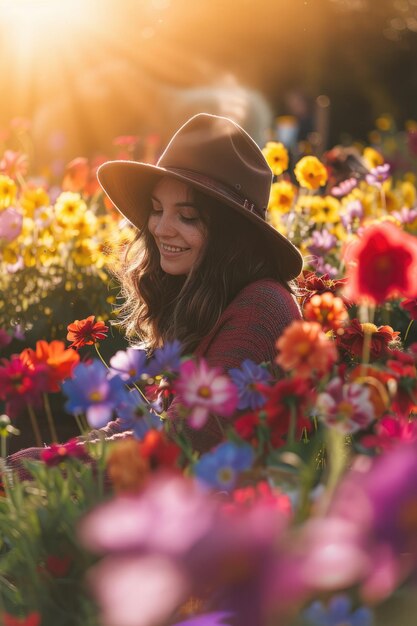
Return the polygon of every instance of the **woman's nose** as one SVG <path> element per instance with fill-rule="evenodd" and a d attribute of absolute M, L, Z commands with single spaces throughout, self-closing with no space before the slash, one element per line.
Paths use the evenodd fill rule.
<path fill-rule="evenodd" d="M 159 236 L 167 236 L 174 235 L 176 232 L 174 222 L 171 216 L 165 215 L 161 215 L 158 220 L 155 226 L 154 232 Z"/>

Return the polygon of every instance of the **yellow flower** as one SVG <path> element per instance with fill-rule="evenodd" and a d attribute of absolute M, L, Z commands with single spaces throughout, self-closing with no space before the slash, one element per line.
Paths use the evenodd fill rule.
<path fill-rule="evenodd" d="M 21 200 L 21 205 L 25 212 L 28 217 L 33 217 L 35 210 L 44 207 L 48 207 L 50 203 L 50 199 L 48 193 L 41 187 L 37 187 L 39 188 L 26 189 L 23 194 Z"/>
<path fill-rule="evenodd" d="M 327 182 L 327 171 L 325 167 L 317 157 L 313 156 L 305 156 L 298 161 L 294 170 L 296 178 L 300 185 L 304 188 L 312 190 L 316 190 Z"/>
<path fill-rule="evenodd" d="M 278 209 L 274 207 L 268 210 L 267 218 L 269 223 L 278 231 L 282 234 L 286 235 L 286 227 L 282 221 L 282 212 Z"/>
<path fill-rule="evenodd" d="M 392 190 L 389 189 L 385 191 L 385 207 L 387 211 L 387 212 L 392 213 L 391 212 L 399 210 L 400 208 L 399 202 L 395 194 Z"/>
<path fill-rule="evenodd" d="M 380 165 L 384 164 L 384 159 L 380 152 L 371 147 L 365 147 L 363 154 L 363 158 L 367 167 L 371 169 Z"/>
<path fill-rule="evenodd" d="M 9 177 L 0 173 L 0 209 L 7 208 L 15 201 L 17 192 L 17 187 L 15 182 Z"/>
<path fill-rule="evenodd" d="M 84 239 L 83 241 L 77 242 L 71 254 L 74 261 L 78 266 L 84 267 L 88 266 L 95 265 L 98 260 L 98 254 L 97 247 L 95 243 L 88 239 Z"/>
<path fill-rule="evenodd" d="M 405 129 L 409 132 L 413 132 L 417 131 L 417 121 L 410 119 L 405 122 Z"/>
<path fill-rule="evenodd" d="M 416 202 L 416 188 L 412 183 L 408 181 L 401 182 L 401 192 L 404 204 L 409 208 L 413 207 Z"/>
<path fill-rule="evenodd" d="M 290 182 L 285 181 L 281 181 L 272 184 L 271 189 L 268 208 L 270 210 L 278 210 L 284 213 L 289 211 L 292 205 L 295 196 L 295 192 L 294 187 Z"/>
<path fill-rule="evenodd" d="M 318 223 L 337 224 L 340 220 L 340 202 L 332 196 L 326 196 L 322 198 L 314 198 L 315 202 L 312 203 L 310 210 L 310 216 L 314 223 Z"/>
<path fill-rule="evenodd" d="M 267 142 L 266 146 L 262 151 L 265 158 L 274 175 L 280 176 L 288 167 L 289 161 L 288 151 L 282 143 L 278 142 Z"/>
<path fill-rule="evenodd" d="M 375 123 L 376 126 L 378 130 L 383 131 L 388 131 L 392 128 L 393 124 L 393 120 L 391 116 L 387 114 L 378 117 Z"/>
<path fill-rule="evenodd" d="M 58 198 L 55 205 L 57 220 L 60 225 L 65 227 L 68 226 L 76 226 L 79 222 L 82 216 L 87 210 L 87 206 L 85 202 L 78 193 L 68 192 L 62 192 Z"/>

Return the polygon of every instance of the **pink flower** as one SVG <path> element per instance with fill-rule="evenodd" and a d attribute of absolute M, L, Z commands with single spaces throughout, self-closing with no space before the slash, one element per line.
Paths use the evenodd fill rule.
<path fill-rule="evenodd" d="M 86 454 L 84 444 L 76 439 L 72 439 L 64 444 L 53 444 L 41 451 L 41 460 L 48 466 L 54 466 L 59 464 L 70 458 L 84 458 L 85 460 Z"/>
<path fill-rule="evenodd" d="M 354 178 L 348 178 L 348 179 L 341 181 L 338 186 L 334 186 L 331 190 L 331 194 L 336 197 L 341 197 L 349 194 L 357 185 L 357 180 Z"/>
<path fill-rule="evenodd" d="M 377 448 L 385 452 L 400 444 L 412 443 L 417 441 L 417 423 L 403 418 L 396 418 L 387 416 L 378 421 L 375 426 L 373 435 L 367 435 L 362 438 L 360 444 L 367 448 Z"/>
<path fill-rule="evenodd" d="M 197 429 L 203 427 L 211 413 L 226 417 L 232 416 L 236 409 L 238 402 L 238 392 L 236 387 L 226 375 L 222 374 L 220 368 L 210 368 L 203 359 L 199 363 L 189 360 L 181 364 L 179 378 L 176 384 L 176 390 L 179 402 L 189 409 L 188 420 L 191 426 Z"/>
<path fill-rule="evenodd" d="M 0 161 L 0 171 L 1 171 L 8 176 L 14 179 L 19 175 L 21 176 L 25 176 L 27 172 L 29 163 L 27 155 L 22 153 L 10 150 L 6 150 L 3 155 L 3 157 Z"/>
<path fill-rule="evenodd" d="M 335 377 L 328 384 L 325 392 L 319 394 L 317 399 L 316 406 L 319 417 L 327 426 L 333 427 L 344 433 L 353 433 L 361 429 L 367 428 L 374 419 L 374 409 L 370 397 L 370 392 L 368 388 L 355 382 L 348 384 L 344 384 L 341 378 Z"/>
<path fill-rule="evenodd" d="M 16 209 L 9 207 L 0 213 L 0 243 L 3 239 L 3 241 L 10 242 L 17 238 L 21 232 L 23 223 L 23 216 Z"/>

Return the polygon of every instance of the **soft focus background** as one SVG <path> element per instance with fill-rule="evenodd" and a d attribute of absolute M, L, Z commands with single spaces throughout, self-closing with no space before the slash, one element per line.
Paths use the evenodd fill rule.
<path fill-rule="evenodd" d="M 336 143 L 367 139 L 377 117 L 389 113 L 401 129 L 408 118 L 416 118 L 417 74 L 417 0 L 195 0 L 0 0 L 0 49 L 2 88 L 0 103 L 0 134 L 6 134 L 10 121 L 19 116 L 31 121 L 37 166 L 54 163 L 56 168 L 73 157 L 107 153 L 113 139 L 121 135 L 139 135 L 142 141 L 137 144 L 135 158 L 149 158 L 149 144 L 156 150 L 187 117 L 202 110 L 229 115 L 240 121 L 262 145 L 272 132 L 287 143 L 308 138 L 317 153 Z"/>

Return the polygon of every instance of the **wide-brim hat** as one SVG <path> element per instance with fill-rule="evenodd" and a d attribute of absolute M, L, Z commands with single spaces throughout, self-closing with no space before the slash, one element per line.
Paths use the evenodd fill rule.
<path fill-rule="evenodd" d="M 259 147 L 243 128 L 228 118 L 202 113 L 191 118 L 175 133 L 156 165 L 133 161 L 109 161 L 100 166 L 97 173 L 99 183 L 111 201 L 124 217 L 141 230 L 146 222 L 151 204 L 151 192 L 161 177 L 168 176 L 182 181 L 219 201 L 226 209 L 231 208 L 251 221 L 265 240 L 267 254 L 275 257 L 284 280 L 291 280 L 300 274 L 303 262 L 301 254 L 293 244 L 265 220 L 272 179 L 272 173 Z"/>

